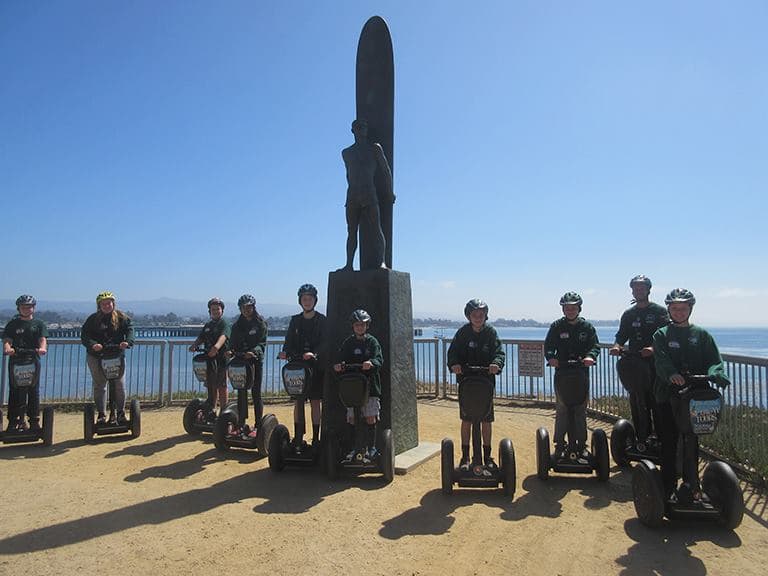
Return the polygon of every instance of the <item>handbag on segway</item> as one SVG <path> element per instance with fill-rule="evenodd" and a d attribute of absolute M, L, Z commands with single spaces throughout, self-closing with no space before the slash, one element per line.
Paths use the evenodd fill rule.
<path fill-rule="evenodd" d="M 567 408 L 567 420 L 566 433 L 568 443 L 563 453 L 551 453 L 549 435 L 545 427 L 538 428 L 536 434 L 537 472 L 538 479 L 548 480 L 550 469 L 558 473 L 575 474 L 591 474 L 595 472 L 599 481 L 604 482 L 608 480 L 610 468 L 607 436 L 604 430 L 598 428 L 593 431 L 591 441 L 591 450 L 587 450 L 576 441 L 577 423 L 575 417 L 575 409 L 587 401 L 589 390 L 589 378 L 587 370 L 580 359 L 572 359 L 560 364 L 555 376 L 555 386 L 557 394 Z"/>
<path fill-rule="evenodd" d="M 729 530 L 740 526 L 744 511 L 743 493 L 733 469 L 723 461 L 711 461 L 704 469 L 701 479 L 701 497 L 693 499 L 693 494 L 683 494 L 680 490 L 670 500 L 665 500 L 663 483 L 660 470 L 651 460 L 643 459 L 633 468 L 632 485 L 634 505 L 638 517 L 643 524 L 652 527 L 660 526 L 664 517 L 673 520 L 715 520 Z M 699 436 L 714 433 L 719 422 L 723 404 L 722 394 L 710 384 L 716 382 L 716 378 L 708 375 L 689 375 L 684 375 L 686 384 L 674 392 L 670 402 L 681 438 L 677 449 L 682 451 L 682 465 L 698 475 L 698 450 Z"/>
<path fill-rule="evenodd" d="M 36 442 L 42 440 L 43 446 L 50 446 L 53 442 L 54 409 L 50 406 L 43 409 L 42 426 L 37 428 L 29 427 L 22 424 L 24 414 L 19 415 L 20 424 L 7 430 L 4 427 L 2 410 L 0 410 L 0 442 L 6 444 L 27 443 Z M 37 385 L 41 365 L 34 358 L 37 354 L 37 350 L 33 348 L 26 348 L 14 347 L 15 355 L 21 358 L 32 358 L 28 360 L 8 363 L 13 376 L 9 380 L 9 385 L 19 388 L 27 388 Z"/>
<path fill-rule="evenodd" d="M 370 473 L 381 473 L 388 483 L 394 479 L 395 457 L 392 429 L 384 429 L 377 439 L 377 455 L 372 459 L 367 458 L 363 449 L 364 424 L 363 407 L 368 404 L 370 389 L 368 377 L 362 369 L 362 364 L 352 363 L 343 363 L 343 371 L 336 375 L 335 381 L 340 399 L 343 406 L 354 411 L 355 417 L 355 432 L 352 446 L 343 446 L 343 441 L 335 430 L 328 430 L 326 446 L 326 460 L 328 479 L 335 479 L 340 469 L 357 474 Z M 355 456 L 348 461 L 340 456 L 348 451 L 354 450 Z"/>
<path fill-rule="evenodd" d="M 208 400 L 201 398 L 193 398 L 185 408 L 183 415 L 183 426 L 188 435 L 195 436 L 205 433 L 213 433 L 217 417 L 214 407 Z M 211 358 L 205 349 L 199 347 L 192 350 L 196 353 L 192 360 L 193 372 L 197 381 L 206 386 L 209 376 L 221 370 L 225 370 L 218 358 Z"/>
<path fill-rule="evenodd" d="M 504 494 L 513 498 L 516 485 L 516 470 L 515 453 L 511 439 L 503 438 L 499 444 L 499 467 L 491 473 L 480 464 L 475 464 L 465 471 L 454 463 L 454 444 L 450 438 L 444 438 L 441 443 L 441 470 L 442 492 L 449 496 L 453 491 L 453 485 L 472 488 L 497 488 L 501 483 Z M 493 399 L 493 383 L 487 376 L 488 366 L 462 366 L 463 379 L 460 386 L 459 399 L 462 411 L 472 423 L 471 433 L 473 456 L 473 462 L 483 462 L 481 431 L 481 422 L 491 411 Z"/>
<path fill-rule="evenodd" d="M 215 447 L 221 452 L 225 452 L 233 447 L 250 450 L 255 450 L 262 456 L 268 455 L 270 437 L 278 423 L 276 416 L 270 413 L 264 414 L 260 425 L 252 427 L 247 423 L 248 417 L 248 392 L 254 384 L 256 362 L 253 358 L 247 359 L 244 354 L 238 353 L 228 363 L 227 372 L 231 385 L 237 392 L 237 399 L 235 403 L 229 403 L 221 412 L 215 424 L 213 435 Z"/>
<path fill-rule="evenodd" d="M 114 380 L 119 379 L 123 376 L 125 369 L 125 359 L 123 351 L 118 344 L 105 344 L 99 354 L 99 365 L 108 384 L 108 392 L 107 405 L 111 416 L 103 422 L 99 422 L 96 417 L 96 410 L 93 403 L 86 404 L 84 408 L 84 442 L 91 442 L 98 435 L 113 435 L 129 433 L 132 438 L 138 438 L 141 433 L 141 411 L 139 399 L 132 399 L 129 404 L 129 412 L 126 418 L 121 421 L 116 417 L 117 409 L 115 405 L 115 387 Z"/>
<path fill-rule="evenodd" d="M 278 424 L 272 433 L 269 446 L 269 463 L 271 470 L 278 472 L 283 470 L 286 465 L 309 466 L 316 464 L 319 458 L 321 447 L 317 442 L 310 444 L 304 441 L 298 444 L 292 441 L 288 428 L 282 424 Z M 307 392 L 310 388 L 314 372 L 309 362 L 294 358 L 289 360 L 281 369 L 281 374 L 283 385 L 285 391 L 298 408 L 299 414 L 299 421 L 302 427 L 305 421 L 305 401 Z"/>

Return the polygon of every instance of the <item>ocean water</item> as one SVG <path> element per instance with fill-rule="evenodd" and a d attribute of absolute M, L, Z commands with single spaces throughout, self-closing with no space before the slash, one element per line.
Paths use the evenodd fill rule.
<path fill-rule="evenodd" d="M 721 353 L 764 358 L 768 358 L 768 328 L 742 327 L 717 327 L 713 328 L 702 326 L 713 336 Z M 497 331 L 501 339 L 543 340 L 548 332 L 546 327 L 498 327 Z M 452 338 L 456 330 L 452 328 L 420 327 L 423 332 L 423 337 L 427 338 L 436 337 Z M 609 344 L 613 343 L 618 326 L 597 326 L 598 339 L 602 343 Z"/>

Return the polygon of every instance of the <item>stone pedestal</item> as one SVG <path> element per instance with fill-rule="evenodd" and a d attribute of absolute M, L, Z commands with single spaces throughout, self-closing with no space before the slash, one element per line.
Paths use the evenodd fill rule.
<path fill-rule="evenodd" d="M 387 428 L 392 429 L 396 455 L 418 445 L 418 435 L 414 362 L 411 290 L 409 274 L 385 269 L 358 271 L 338 271 L 329 273 L 327 314 L 328 322 L 328 340 L 331 361 L 343 340 L 352 333 L 350 316 L 353 311 L 360 308 L 364 309 L 373 317 L 369 332 L 381 343 L 384 363 L 380 372 L 382 389 L 380 422 L 378 428 L 378 433 Z M 324 427 L 339 430 L 344 426 L 345 410 L 338 397 L 333 370 L 329 367 L 324 388 Z"/>

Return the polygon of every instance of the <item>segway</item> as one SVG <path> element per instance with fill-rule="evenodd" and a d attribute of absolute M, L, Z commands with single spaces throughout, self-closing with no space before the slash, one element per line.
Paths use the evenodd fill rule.
<path fill-rule="evenodd" d="M 369 397 L 369 385 L 368 378 L 362 370 L 362 364 L 342 363 L 344 369 L 336 378 L 340 400 L 345 407 L 354 409 L 355 423 L 354 445 L 345 445 L 336 431 L 329 429 L 326 447 L 327 476 L 332 480 L 336 479 L 340 470 L 355 474 L 374 473 L 381 473 L 386 481 L 390 482 L 394 479 L 395 459 L 394 442 L 392 430 L 388 428 L 383 430 L 377 439 L 377 454 L 370 460 L 364 453 L 364 444 L 365 424 L 361 409 L 367 404 Z M 350 461 L 344 461 L 341 456 L 355 448 L 355 457 Z"/>
<path fill-rule="evenodd" d="M 258 429 L 250 427 L 247 423 L 249 385 L 254 378 L 248 373 L 255 369 L 252 360 L 245 359 L 243 354 L 235 354 L 233 358 L 228 364 L 227 371 L 231 384 L 237 392 L 237 401 L 229 404 L 222 410 L 214 426 L 213 434 L 214 444 L 218 451 L 227 452 L 232 447 L 250 450 L 256 450 L 262 456 L 267 455 L 270 437 L 278 423 L 277 418 L 272 413 L 263 415 L 261 425 Z"/>
<path fill-rule="evenodd" d="M 635 427 L 628 420 L 621 418 L 614 424 L 610 440 L 611 453 L 614 461 L 620 467 L 628 466 L 629 462 L 646 459 L 656 464 L 660 464 L 661 454 L 661 446 L 657 436 L 652 427 L 655 423 L 649 418 L 649 434 L 644 442 L 640 442 L 636 435 Z M 632 369 L 642 371 L 650 371 L 647 361 L 643 359 L 639 353 L 623 349 L 620 353 L 620 362 L 625 363 Z M 656 402 L 653 398 L 649 373 L 649 385 L 647 390 L 640 391 L 644 396 L 644 406 L 638 409 L 647 409 Z M 636 413 L 636 408 L 632 404 L 633 421 L 641 415 Z M 632 391 L 622 382 L 623 386 L 630 394 L 630 404 Z"/>
<path fill-rule="evenodd" d="M 598 481 L 603 482 L 608 481 L 610 468 L 608 443 L 605 431 L 599 428 L 593 431 L 591 439 L 591 450 L 585 452 L 585 447 L 578 445 L 575 440 L 575 428 L 574 408 L 583 404 L 588 398 L 589 382 L 583 373 L 584 366 L 580 360 L 569 360 L 561 364 L 555 386 L 558 394 L 568 409 L 568 421 L 566 434 L 568 438 L 568 444 L 562 453 L 551 453 L 548 431 L 543 426 L 536 431 L 537 477 L 542 480 L 548 480 L 550 469 L 558 473 L 573 474 L 596 474 Z"/>
<path fill-rule="evenodd" d="M 43 409 L 42 427 L 35 429 L 28 427 L 24 422 L 25 415 L 21 413 L 18 425 L 8 430 L 4 430 L 3 415 L 0 409 L 0 441 L 5 444 L 26 443 L 36 442 L 42 440 L 43 446 L 49 446 L 53 443 L 54 407 L 47 407 Z M 34 386 L 39 373 L 39 364 L 31 360 L 23 363 L 16 363 L 12 365 L 14 386 L 18 388 L 26 388 Z M 33 348 L 14 348 L 16 355 L 21 356 L 37 355 L 37 350 Z"/>
<path fill-rule="evenodd" d="M 471 488 L 496 488 L 502 483 L 504 495 L 514 497 L 516 482 L 516 471 L 515 454 L 512 442 L 509 438 L 503 438 L 499 444 L 499 465 L 496 471 L 486 471 L 482 465 L 483 457 L 482 451 L 481 422 L 491 409 L 494 390 L 493 383 L 487 378 L 488 367 L 472 366 L 462 366 L 464 376 L 460 389 L 459 400 L 463 413 L 467 415 L 472 423 L 472 435 L 473 465 L 465 471 L 454 465 L 454 444 L 450 438 L 443 438 L 441 445 L 441 468 L 442 492 L 447 495 L 452 494 L 454 485 Z"/>
<path fill-rule="evenodd" d="M 309 444 L 305 441 L 297 444 L 296 439 L 292 442 L 288 428 L 282 424 L 278 424 L 271 435 L 268 454 L 270 468 L 276 472 L 282 471 L 286 465 L 309 466 L 316 464 L 320 453 L 320 443 Z M 286 392 L 294 402 L 298 402 L 299 412 L 299 423 L 303 430 L 305 426 L 305 396 L 312 383 L 313 371 L 308 363 L 297 359 L 292 359 L 282 367 L 281 374 L 284 388 Z"/>
<path fill-rule="evenodd" d="M 203 433 L 213 433 L 217 417 L 214 408 L 207 400 L 200 398 L 194 398 L 185 408 L 183 415 L 183 428 L 190 436 L 197 436 Z M 204 348 L 195 348 L 196 354 L 193 358 L 193 371 L 196 379 L 205 386 L 207 382 L 209 371 L 214 373 L 223 368 L 219 366 L 217 358 L 210 358 Z"/>
<path fill-rule="evenodd" d="M 736 475 L 729 465 L 721 461 L 713 461 L 705 467 L 701 480 L 702 493 L 697 499 L 688 486 L 683 484 L 670 499 L 665 501 L 663 483 L 660 469 L 651 461 L 643 459 L 633 469 L 632 484 L 634 504 L 637 515 L 642 523 L 653 528 L 661 526 L 664 516 L 671 520 L 715 520 L 727 529 L 734 529 L 740 525 L 744 512 L 743 494 Z M 677 393 L 672 402 L 677 425 L 680 433 L 683 467 L 698 472 L 698 436 L 714 433 L 718 424 L 723 403 L 721 393 L 710 385 L 715 379 L 705 375 L 685 375 L 686 383 Z"/>
<path fill-rule="evenodd" d="M 129 415 L 123 423 L 116 418 L 116 409 L 114 403 L 115 393 L 113 379 L 119 379 L 123 375 L 125 368 L 125 360 L 119 345 L 111 344 L 104 344 L 100 356 L 100 366 L 108 383 L 108 400 L 107 405 L 111 415 L 104 423 L 97 423 L 96 412 L 94 404 L 86 404 L 84 408 L 84 440 L 88 443 L 92 442 L 95 435 L 113 435 L 129 433 L 132 438 L 138 438 L 141 433 L 141 412 L 139 399 L 132 399 L 129 404 Z"/>

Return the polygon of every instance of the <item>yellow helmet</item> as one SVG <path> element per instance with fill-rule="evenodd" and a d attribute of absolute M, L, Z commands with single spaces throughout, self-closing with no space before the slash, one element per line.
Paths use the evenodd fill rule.
<path fill-rule="evenodd" d="M 110 291 L 106 291 L 99 293 L 96 298 L 96 302 L 97 306 L 99 305 L 101 301 L 109 299 L 116 301 L 116 298 L 114 294 Z"/>

